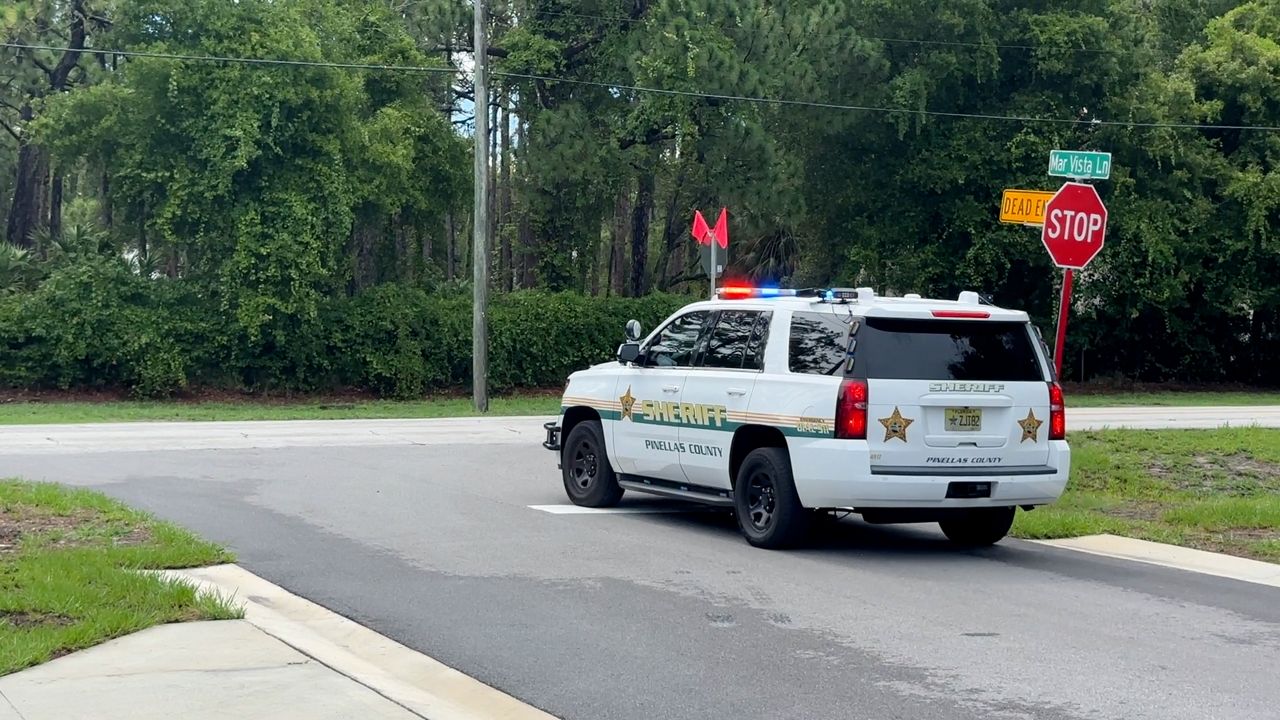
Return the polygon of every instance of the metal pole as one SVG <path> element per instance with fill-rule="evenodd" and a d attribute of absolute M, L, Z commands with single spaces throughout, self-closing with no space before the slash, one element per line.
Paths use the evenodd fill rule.
<path fill-rule="evenodd" d="M 716 294 L 717 246 L 718 242 L 713 232 L 709 238 L 710 252 L 710 289 L 711 291 L 710 298 L 715 300 Z"/>
<path fill-rule="evenodd" d="M 488 233 L 489 229 L 488 210 L 489 139 L 487 71 L 487 45 L 485 0 L 474 0 L 474 117 L 475 121 L 473 243 L 473 400 L 476 411 L 484 413 L 489 409 L 487 386 L 487 322 L 489 254 Z"/>
<path fill-rule="evenodd" d="M 1065 345 L 1065 341 L 1073 278 L 1073 269 L 1065 269 L 1061 293 L 1060 306 L 1054 357 L 1056 371 L 1059 377 L 1061 376 Z"/>

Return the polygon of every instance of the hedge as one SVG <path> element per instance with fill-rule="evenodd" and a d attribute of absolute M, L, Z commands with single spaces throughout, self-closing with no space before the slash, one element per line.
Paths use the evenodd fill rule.
<path fill-rule="evenodd" d="M 142 279 L 109 264 L 73 266 L 56 271 L 34 291 L 0 296 L 0 385 L 31 389 L 123 388 L 139 396 L 162 396 L 194 388 L 293 391 L 367 390 L 386 397 L 408 398 L 443 389 L 471 386 L 471 298 L 436 294 L 407 286 L 383 285 L 357 296 L 328 299 L 314 318 L 291 318 L 276 335 L 252 339 L 236 324 L 234 311 L 215 295 L 180 281 Z M 518 388 L 562 386 L 569 372 L 609 359 L 622 339 L 625 322 L 633 317 L 649 328 L 688 301 L 685 297 L 658 294 L 640 298 L 591 298 L 572 293 L 524 291 L 493 296 L 490 309 L 490 387 L 497 392 Z"/>

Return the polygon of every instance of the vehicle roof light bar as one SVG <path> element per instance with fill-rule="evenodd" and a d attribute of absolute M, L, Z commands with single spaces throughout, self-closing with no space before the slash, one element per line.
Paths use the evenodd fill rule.
<path fill-rule="evenodd" d="M 718 299 L 745 299 L 790 297 L 813 298 L 819 301 L 834 302 L 838 301 L 845 302 L 856 300 L 860 297 L 874 297 L 874 292 L 868 288 L 855 289 L 843 288 L 821 288 L 787 289 L 772 287 L 727 286 L 716 289 Z"/>

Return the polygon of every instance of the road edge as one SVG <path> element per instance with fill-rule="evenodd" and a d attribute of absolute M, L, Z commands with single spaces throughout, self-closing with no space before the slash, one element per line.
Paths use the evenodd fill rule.
<path fill-rule="evenodd" d="M 1280 588 L 1280 565 L 1267 562 L 1155 542 L 1107 534 L 1100 534 L 1071 538 L 1048 540 L 1028 540 L 1034 543 L 1096 555 L 1144 563 Z"/>
<path fill-rule="evenodd" d="M 161 575 L 188 583 L 202 591 L 214 593 L 244 607 L 246 621 L 305 655 L 411 711 L 430 720 L 556 720 L 551 715 L 334 612 L 281 588 L 237 565 L 230 564 L 191 569 L 162 571 Z"/>

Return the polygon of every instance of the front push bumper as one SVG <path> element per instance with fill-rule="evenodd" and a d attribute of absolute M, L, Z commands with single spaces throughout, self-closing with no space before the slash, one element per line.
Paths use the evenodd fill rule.
<path fill-rule="evenodd" d="M 541 445 L 548 450 L 559 452 L 562 448 L 561 439 L 561 427 L 556 421 L 546 423 L 543 426 L 547 434 L 546 439 Z"/>

